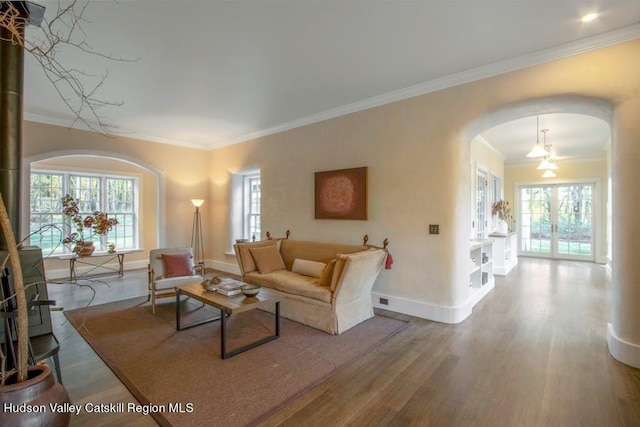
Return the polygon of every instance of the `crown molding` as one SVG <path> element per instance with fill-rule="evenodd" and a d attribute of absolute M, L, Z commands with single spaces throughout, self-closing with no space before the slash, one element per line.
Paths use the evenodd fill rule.
<path fill-rule="evenodd" d="M 504 162 L 506 160 L 506 156 L 503 154 L 491 144 L 483 137 L 481 135 L 477 135 L 475 139 L 476 140 L 490 150 Z"/>
<path fill-rule="evenodd" d="M 360 111 L 422 95 L 515 71 L 537 65 L 585 53 L 640 38 L 640 24 L 635 24 L 620 29 L 589 37 L 532 53 L 494 63 L 464 71 L 416 85 L 345 105 L 281 124 L 273 127 L 228 140 L 212 145 L 209 149 L 214 149 L 259 138 Z"/>
<path fill-rule="evenodd" d="M 95 133 L 99 133 L 95 130 L 101 126 L 98 123 L 94 122 L 91 123 L 94 128 L 89 127 L 84 123 L 80 121 L 74 122 L 72 118 L 56 117 L 24 111 L 23 114 L 23 120 L 28 121 L 52 125 L 62 127 L 69 129 L 81 130 Z M 121 130 L 119 127 L 118 131 L 110 132 L 106 132 L 105 135 L 115 137 L 123 137 L 137 139 L 152 142 L 203 150 L 208 150 L 208 147 L 180 140 L 161 137 L 159 136 L 141 133 L 133 131 Z"/>
<path fill-rule="evenodd" d="M 578 163 L 589 162 L 597 162 L 606 161 L 606 156 L 602 156 L 598 157 L 591 157 L 581 158 L 583 157 L 575 158 L 568 158 L 560 159 L 556 158 L 555 163 L 559 166 L 566 164 Z M 531 161 L 529 162 L 520 162 L 505 164 L 504 167 L 507 168 L 516 168 L 529 167 L 538 165 L 541 161 Z"/>

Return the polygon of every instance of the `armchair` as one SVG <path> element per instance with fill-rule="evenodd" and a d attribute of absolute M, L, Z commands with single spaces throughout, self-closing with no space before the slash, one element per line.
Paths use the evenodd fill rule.
<path fill-rule="evenodd" d="M 156 299 L 175 296 L 175 287 L 180 285 L 202 281 L 204 272 L 201 265 L 194 265 L 194 261 L 192 248 L 188 247 L 180 247 L 176 248 L 167 248 L 150 250 L 148 274 L 149 290 L 148 301 L 151 300 L 152 306 L 152 314 L 155 314 L 155 309 Z"/>

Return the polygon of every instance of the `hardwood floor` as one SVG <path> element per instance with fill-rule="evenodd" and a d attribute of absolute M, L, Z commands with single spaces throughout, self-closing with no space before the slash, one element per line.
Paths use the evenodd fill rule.
<path fill-rule="evenodd" d="M 609 355 L 606 342 L 606 325 L 610 318 L 610 290 L 603 267 L 597 264 L 521 258 L 519 266 L 506 278 L 496 277 L 496 287 L 474 308 L 472 316 L 458 325 L 449 325 L 387 312 L 383 313 L 410 321 L 409 326 L 373 351 L 275 414 L 262 425 L 351 425 L 516 426 L 637 426 L 640 422 L 640 371 L 619 363 Z M 55 332 L 63 342 L 60 354 L 64 384 L 75 403 L 135 402 L 134 398 L 65 320 L 62 312 L 54 312 Z M 127 272 L 123 279 L 111 279 L 109 284 L 95 283 L 96 296 L 94 304 L 146 294 L 146 271 Z M 150 417 L 126 413 L 122 414 L 83 414 L 72 419 L 72 425 L 156 425 Z M 91 294 L 90 289 L 50 284 L 50 296 L 67 309 L 85 306 Z"/>

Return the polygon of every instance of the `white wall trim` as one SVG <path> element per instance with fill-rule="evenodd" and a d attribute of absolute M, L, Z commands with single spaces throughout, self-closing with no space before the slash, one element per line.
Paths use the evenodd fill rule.
<path fill-rule="evenodd" d="M 92 121 L 93 129 L 76 118 L 69 115 L 65 117 L 44 115 L 25 111 L 23 114 L 23 120 L 33 122 L 47 124 L 72 129 L 82 130 L 90 132 L 96 132 L 96 130 L 101 128 L 100 124 Z M 105 133 L 112 136 L 136 139 L 152 142 L 178 146 L 195 149 L 204 150 L 208 149 L 197 144 L 171 138 L 167 138 L 159 136 L 118 128 L 110 131 L 103 129 Z"/>
<path fill-rule="evenodd" d="M 486 147 L 490 150 L 504 162 L 507 158 L 503 154 L 492 145 L 484 138 L 481 135 L 477 135 L 475 138 L 477 141 Z"/>
<path fill-rule="evenodd" d="M 210 268 L 238 275 L 240 275 L 240 271 L 237 263 L 226 262 L 210 260 L 205 260 L 205 265 Z M 64 268 L 47 269 L 47 278 L 57 280 L 69 280 L 69 267 L 62 267 Z M 138 260 L 136 261 L 123 262 L 123 267 L 126 277 L 127 271 L 148 268 L 148 260 Z M 78 274 L 82 274 L 88 270 L 92 270 L 96 267 L 88 266 L 84 266 L 76 264 Z M 106 267 L 117 270 L 118 266 L 117 262 L 114 262 L 105 264 Z M 115 273 L 110 277 L 115 277 L 117 273 Z M 96 279 L 100 279 L 99 275 Z M 110 276 L 105 275 L 105 278 Z"/>
<path fill-rule="evenodd" d="M 217 270 L 238 275 L 242 274 L 241 273 L 239 267 L 236 262 L 232 263 L 220 261 L 212 261 L 210 260 L 205 262 L 206 265 Z"/>
<path fill-rule="evenodd" d="M 377 292 L 372 292 L 373 306 L 379 308 L 434 321 L 451 324 L 456 324 L 462 322 L 472 314 L 472 308 L 494 288 L 494 281 L 490 281 L 476 292 L 473 292 L 466 302 L 458 306 L 452 307 L 442 306 L 429 303 Z M 388 299 L 389 305 L 384 305 L 379 303 L 380 297 Z"/>
<path fill-rule="evenodd" d="M 64 267 L 66 268 L 46 269 L 46 275 L 47 279 L 52 279 L 56 281 L 69 281 L 69 267 Z M 124 262 L 123 266 L 125 277 L 128 270 L 144 269 L 148 269 L 148 260 L 138 260 L 136 261 Z M 95 270 L 96 266 L 84 266 L 76 264 L 76 271 L 79 276 L 90 270 Z M 89 277 L 86 279 L 93 279 L 100 280 L 101 278 L 116 277 L 117 273 L 112 273 L 114 274 L 94 277 Z M 104 264 L 105 267 L 117 270 L 119 266 L 117 262 Z M 98 272 L 103 271 L 98 268 Z"/>
<path fill-rule="evenodd" d="M 625 364 L 636 368 L 640 368 L 640 345 L 628 342 L 618 337 L 612 324 L 608 322 L 607 327 L 607 341 L 610 354 L 617 360 Z"/>
<path fill-rule="evenodd" d="M 612 282 L 612 260 L 608 257 L 606 257 L 605 271 L 606 277 L 608 284 L 611 284 Z"/>

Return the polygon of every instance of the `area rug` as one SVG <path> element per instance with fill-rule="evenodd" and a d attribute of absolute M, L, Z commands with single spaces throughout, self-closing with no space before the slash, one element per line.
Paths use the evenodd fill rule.
<path fill-rule="evenodd" d="M 373 349 L 404 327 L 405 322 L 377 315 L 340 335 L 334 336 L 282 318 L 280 338 L 226 360 L 220 359 L 220 322 L 215 322 L 176 332 L 174 304 L 160 304 L 154 316 L 145 298 L 136 298 L 65 312 L 66 316 L 90 345 L 161 426 L 182 425 L 235 426 L 252 425 L 266 418 L 290 402 Z M 231 316 L 228 325 L 228 349 L 233 349 L 274 333 L 274 316 L 260 309 Z M 192 299 L 183 302 L 182 326 L 219 314 L 210 307 L 202 307 Z"/>

